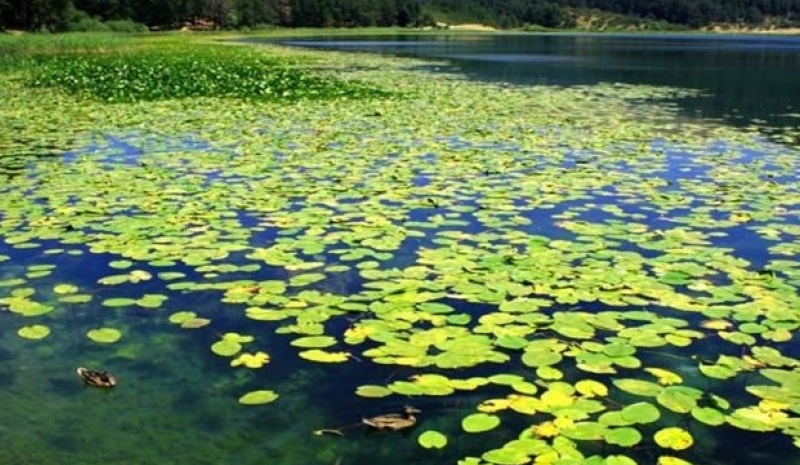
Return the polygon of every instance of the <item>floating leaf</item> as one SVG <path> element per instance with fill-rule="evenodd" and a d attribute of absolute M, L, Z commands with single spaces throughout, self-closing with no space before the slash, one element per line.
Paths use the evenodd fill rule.
<path fill-rule="evenodd" d="M 639 402 L 624 407 L 620 413 L 623 419 L 635 423 L 645 424 L 657 421 L 661 415 L 659 409 L 647 402 Z"/>
<path fill-rule="evenodd" d="M 677 450 L 683 450 L 689 448 L 693 443 L 693 438 L 686 430 L 676 427 L 668 427 L 660 430 L 655 433 L 654 438 L 655 442 L 661 447 Z"/>
<path fill-rule="evenodd" d="M 211 320 L 203 318 L 192 318 L 184 321 L 180 324 L 181 328 L 188 329 L 198 329 L 206 326 L 210 324 Z"/>
<path fill-rule="evenodd" d="M 323 348 L 331 346 L 336 344 L 337 340 L 330 336 L 309 336 L 297 339 L 296 339 L 291 342 L 291 345 L 298 347 L 307 348 Z"/>
<path fill-rule="evenodd" d="M 339 363 L 347 361 L 349 358 L 349 352 L 329 352 L 317 349 L 313 349 L 311 350 L 302 351 L 297 354 L 302 358 L 316 362 L 329 363 Z"/>
<path fill-rule="evenodd" d="M 257 405 L 270 403 L 274 401 L 279 398 L 278 394 L 271 390 L 258 390 L 247 393 L 239 398 L 239 403 L 246 405 Z"/>
<path fill-rule="evenodd" d="M 461 423 L 463 430 L 469 433 L 479 433 L 491 430 L 500 425 L 500 418 L 494 415 L 483 413 L 475 413 L 463 418 Z"/>
<path fill-rule="evenodd" d="M 381 398 L 386 397 L 393 394 L 392 390 L 383 386 L 373 385 L 362 385 L 357 388 L 356 394 L 362 397 L 371 398 Z"/>
<path fill-rule="evenodd" d="M 211 348 L 212 352 L 216 354 L 224 357 L 228 357 L 232 356 L 236 354 L 242 350 L 242 345 L 234 340 L 229 340 L 223 339 L 212 344 Z"/>
<path fill-rule="evenodd" d="M 61 295 L 69 294 L 73 294 L 78 291 L 78 287 L 70 284 L 57 284 L 53 289 L 54 293 Z"/>
<path fill-rule="evenodd" d="M 136 299 L 124 298 L 112 298 L 102 301 L 101 305 L 108 307 L 117 307 L 132 306 L 137 304 Z"/>
<path fill-rule="evenodd" d="M 691 410 L 692 417 L 701 422 L 711 426 L 717 426 L 725 423 L 725 417 L 723 413 L 716 409 L 709 407 L 696 407 Z"/>
<path fill-rule="evenodd" d="M 606 442 L 624 447 L 631 447 L 639 443 L 642 439 L 642 435 L 636 429 L 628 427 L 623 427 L 619 428 L 607 429 L 604 436 Z"/>
<path fill-rule="evenodd" d="M 98 343 L 112 343 L 116 342 L 120 339 L 122 335 L 120 331 L 116 329 L 110 328 L 97 328 L 99 329 L 94 329 L 87 332 L 87 337 L 91 340 Z"/>
<path fill-rule="evenodd" d="M 642 396 L 655 397 L 665 389 L 663 387 L 655 383 L 649 381 L 634 379 L 616 379 L 611 382 L 618 388 L 629 393 Z"/>
<path fill-rule="evenodd" d="M 48 336 L 51 331 L 49 327 L 42 325 L 32 325 L 23 327 L 18 330 L 18 335 L 24 338 L 34 340 L 39 340 L 44 338 Z"/>
<path fill-rule="evenodd" d="M 253 369 L 261 368 L 271 360 L 265 352 L 260 351 L 252 354 L 248 353 L 244 353 L 235 359 L 230 362 L 231 367 L 244 366 Z"/>
<path fill-rule="evenodd" d="M 444 448 L 447 444 L 447 437 L 438 431 L 428 430 L 419 435 L 418 439 L 418 443 L 424 448 L 429 449 L 440 449 Z"/>
<path fill-rule="evenodd" d="M 186 311 L 181 311 L 173 313 L 169 318 L 169 321 L 174 324 L 181 324 L 189 320 L 196 318 L 197 316 L 196 312 Z"/>

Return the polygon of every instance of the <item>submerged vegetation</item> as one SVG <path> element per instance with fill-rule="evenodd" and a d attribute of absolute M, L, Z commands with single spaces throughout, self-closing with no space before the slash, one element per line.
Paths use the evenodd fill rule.
<path fill-rule="evenodd" d="M 680 464 L 754 459 L 747 449 L 753 441 L 771 440 L 769 460 L 797 463 L 800 440 L 799 360 L 793 346 L 800 319 L 799 148 L 763 140 L 755 127 L 738 129 L 684 117 L 669 101 L 698 94 L 695 90 L 623 85 L 524 87 L 469 82 L 456 75 L 423 74 L 415 69 L 427 63 L 373 56 L 295 51 L 272 46 L 250 49 L 164 38 L 157 52 L 146 39 L 106 48 L 85 46 L 70 59 L 22 54 L 0 77 L 0 320 L 2 367 L 9 380 L 0 400 L 11 416 L 19 418 L 35 404 L 49 415 L 30 437 L 8 430 L 0 462 L 24 455 L 37 463 L 106 462 L 128 446 L 127 463 L 150 463 L 165 450 L 193 463 L 261 463 L 268 452 L 272 463 L 374 463 L 378 456 L 389 462 L 484 464 Z M 38 367 L 85 365 L 124 375 L 124 386 L 100 402 L 74 393 L 54 376 L 55 393 L 34 374 Z M 417 405 L 425 415 L 394 415 L 418 427 L 407 433 L 361 436 L 325 426 L 354 422 L 405 404 Z M 255 84 L 276 67 L 289 75 L 290 98 L 251 99 Z M 56 437 L 41 448 L 39 428 L 67 423 L 70 431 L 46 432 Z M 303 80 L 326 83 L 313 100 Z M 101 438 L 90 452 L 76 446 L 88 437 Z M 154 409 L 143 420 L 134 405 Z M 343 433 L 313 438 L 314 430 Z"/>

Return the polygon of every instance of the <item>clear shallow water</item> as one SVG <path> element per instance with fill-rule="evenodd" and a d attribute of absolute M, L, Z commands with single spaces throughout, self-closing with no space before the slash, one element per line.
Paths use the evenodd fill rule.
<path fill-rule="evenodd" d="M 58 265 L 52 276 L 30 279 L 31 286 L 45 290 L 62 281 L 73 282 L 96 297 L 89 305 L 62 305 L 36 322 L 50 325 L 54 332 L 42 342 L 24 341 L 14 333 L 26 320 L 7 311 L 0 312 L 0 372 L 7 383 L 1 390 L 0 463 L 192 463 L 293 464 L 454 463 L 461 457 L 476 455 L 513 439 L 522 429 L 548 418 L 503 413 L 503 427 L 483 435 L 464 434 L 458 424 L 482 399 L 505 396 L 510 389 L 498 385 L 448 396 L 394 396 L 386 400 L 362 399 L 353 394 L 357 386 L 404 380 L 422 372 L 443 372 L 455 378 L 513 372 L 534 380 L 533 369 L 518 362 L 460 370 L 422 369 L 380 365 L 363 358 L 340 365 L 311 364 L 299 358 L 289 335 L 274 332 L 289 323 L 258 322 L 242 318 L 243 304 L 221 301 L 222 291 L 187 292 L 168 288 L 162 279 L 119 286 L 98 285 L 97 279 L 117 272 L 106 265 L 118 256 L 90 252 L 82 245 L 41 240 L 42 247 L 20 250 L 0 241 L 0 252 L 12 258 L 0 265 L 4 279 L 27 275 L 26 266 L 43 263 Z M 647 165 L 649 177 L 667 183 L 659 192 L 684 208 L 662 215 L 630 185 L 605 182 L 607 174 L 623 181 L 627 170 L 647 178 L 635 161 L 617 155 L 639 149 L 621 146 L 567 153 L 559 165 L 556 154 L 526 152 L 511 140 L 475 143 L 459 135 L 435 135 L 436 150 L 419 155 L 425 163 L 407 162 L 424 143 L 411 133 L 387 157 L 351 157 L 358 164 L 352 173 L 374 178 L 398 171 L 416 187 L 427 187 L 434 204 L 422 195 L 404 218 L 391 211 L 393 221 L 446 221 L 454 216 L 434 203 L 445 200 L 454 180 L 439 165 L 458 167 L 464 154 L 471 154 L 484 175 L 470 174 L 458 204 L 482 207 L 459 216 L 468 225 L 438 227 L 434 230 L 461 230 L 475 237 L 497 229 L 477 221 L 483 211 L 505 208 L 511 200 L 503 194 L 532 179 L 554 186 L 556 205 L 529 209 L 519 214 L 532 221 L 513 229 L 571 241 L 581 236 L 557 226 L 573 218 L 592 223 L 623 219 L 667 230 L 710 200 L 705 195 L 681 199 L 695 181 L 725 187 L 711 160 L 738 153 L 737 163 L 755 162 L 765 153 L 722 142 L 687 150 L 654 140 L 650 148 L 668 151 L 664 162 Z M 103 160 L 109 169 L 126 169 L 134 179 L 141 174 L 131 169 L 165 166 L 180 172 L 179 164 L 164 163 L 170 156 L 207 158 L 187 184 L 176 215 L 201 213 L 211 207 L 199 186 L 228 180 L 230 189 L 238 188 L 236 143 L 213 145 L 195 137 L 176 134 L 125 133 L 104 135 L 85 147 L 64 155 L 63 164 L 78 167 L 82 158 Z M 697 444 L 692 452 L 680 455 L 697 463 L 752 464 L 799 463 L 798 453 L 787 436 L 751 433 L 730 427 L 707 428 L 663 409 L 663 424 L 689 426 Z M 252 166 L 282 175 L 290 183 L 287 191 L 275 183 L 276 196 L 292 198 L 291 212 L 307 207 L 308 192 L 290 182 L 299 172 L 316 182 L 340 175 L 316 164 L 301 145 L 288 145 L 282 150 L 262 153 Z M 688 386 L 711 386 L 710 381 L 698 375 L 693 354 L 712 359 L 721 353 L 740 354 L 741 350 L 710 337 L 684 349 L 673 347 L 636 353 L 645 365 L 667 367 L 684 377 Z M 211 354 L 209 346 L 229 330 L 254 335 L 271 357 L 271 363 L 260 370 L 232 369 L 227 359 Z M 181 265 L 156 266 L 144 263 L 134 266 L 154 274 L 165 270 L 185 272 L 187 279 L 213 284 L 235 279 L 284 280 L 301 273 L 270 266 L 248 273 L 203 272 Z M 356 425 L 361 417 L 399 410 L 405 402 L 423 409 L 419 428 L 405 434 L 372 433 Z M 714 241 L 732 250 L 731 256 L 750 260 L 749 269 L 759 270 L 776 255 L 767 252 L 767 245 L 745 225 L 725 229 L 732 234 Z M 258 226 L 259 220 L 275 212 L 258 212 L 260 196 L 250 203 L 237 199 L 236 219 L 253 231 L 243 242 L 259 248 L 296 235 L 296 231 Z M 76 365 L 107 366 L 121 379 L 113 393 L 83 388 L 73 372 Z M 319 191 L 343 196 L 339 204 L 368 202 L 373 194 L 388 202 L 383 193 L 357 190 L 387 186 L 364 179 L 345 179 L 346 189 L 326 184 Z M 139 296 L 145 293 L 165 293 L 171 298 L 160 310 L 106 308 L 98 304 L 106 297 Z M 355 269 L 334 274 L 307 288 L 349 296 L 363 290 L 364 281 Z M 420 237 L 406 237 L 399 251 L 380 268 L 406 267 L 415 263 L 418 250 L 438 246 L 430 233 Z M 601 258 L 605 249 L 635 251 L 646 257 L 659 257 L 661 250 L 645 250 L 632 242 L 594 241 L 583 236 L 584 245 Z M 185 331 L 168 322 L 168 315 L 188 309 L 212 320 L 210 327 Z M 115 346 L 97 346 L 86 339 L 86 329 L 107 325 L 122 330 L 124 338 Z M 588 197 L 571 198 L 558 177 L 578 173 L 599 188 Z M 451 444 L 443 451 L 424 451 L 415 443 L 418 432 L 434 428 L 447 434 Z M 282 398 L 264 407 L 241 407 L 235 399 L 252 389 L 274 389 Z M 439 300 L 476 319 L 496 308 L 446 297 Z M 340 335 L 359 321 L 359 315 L 346 314 L 326 321 L 326 333 Z M 752 402 L 738 381 L 715 391 L 738 403 Z M 555 305 L 551 310 L 605 311 L 611 308 L 597 301 Z M 659 452 L 651 443 L 628 452 L 642 463 L 654 463 Z M 643 309 L 696 322 L 702 317 L 645 304 Z M 345 437 L 313 436 L 314 429 L 345 426 Z M 583 453 L 608 453 L 601 441 L 581 441 Z M 328 251 L 303 258 L 331 263 L 343 261 Z M 486 184 L 495 198 L 480 198 L 471 185 Z M 299 126 L 284 136 L 295 139 L 316 129 Z M 761 150 L 791 156 L 797 153 L 764 143 Z M 232 253 L 225 264 L 253 263 L 238 253 Z M 795 161 L 789 160 L 776 174 L 797 173 Z M 512 156 L 511 168 L 493 163 L 499 154 Z M 124 191 L 113 190 L 104 200 L 124 202 Z M 780 346 L 788 356 L 798 354 L 796 341 Z M 632 396 L 615 393 L 613 401 L 634 402 Z M 43 252 L 52 249 L 71 250 L 81 255 Z M 325 225 L 325 210 L 311 219 Z M 123 230 L 125 238 L 135 243 L 137 234 Z M 323 206 L 328 199 L 316 194 L 314 203 Z M 566 377 L 582 375 L 568 366 Z M 650 438 L 656 427 L 641 428 Z M 798 222 L 793 211 L 785 222 Z M 498 251 L 486 249 L 487 261 Z M 697 164 L 698 153 L 710 157 Z M 613 335 L 600 331 L 597 339 Z M 727 212 L 713 212 L 721 219 Z"/>
<path fill-rule="evenodd" d="M 746 125 L 757 119 L 778 132 L 783 127 L 798 128 L 800 122 L 800 37 L 761 36 L 655 35 L 573 34 L 482 35 L 427 36 L 370 36 L 344 39 L 335 36 L 280 41 L 290 45 L 323 49 L 372 52 L 445 60 L 457 71 L 479 80 L 524 84 L 555 85 L 593 84 L 600 82 L 658 85 L 704 90 L 708 96 L 681 100 L 680 104 L 690 115 L 723 120 L 736 125 Z"/>

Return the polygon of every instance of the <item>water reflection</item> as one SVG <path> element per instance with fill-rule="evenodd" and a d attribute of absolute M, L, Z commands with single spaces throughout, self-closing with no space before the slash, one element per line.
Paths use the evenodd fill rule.
<path fill-rule="evenodd" d="M 454 68 L 436 67 L 436 71 L 459 71 L 474 79 L 536 85 L 576 85 L 609 82 L 668 86 L 704 90 L 707 96 L 683 100 L 680 105 L 690 114 L 722 120 L 742 127 L 756 121 L 776 130 L 796 128 L 800 121 L 789 114 L 800 106 L 800 37 L 673 35 L 595 35 L 591 34 L 509 35 L 398 36 L 369 36 L 343 40 L 333 37 L 285 41 L 290 45 L 316 48 L 386 53 L 407 56 L 450 60 Z"/>

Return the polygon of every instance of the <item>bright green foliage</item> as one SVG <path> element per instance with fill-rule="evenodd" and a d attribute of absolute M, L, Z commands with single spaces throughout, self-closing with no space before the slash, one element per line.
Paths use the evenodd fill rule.
<path fill-rule="evenodd" d="M 269 390 L 260 390 L 247 393 L 239 398 L 239 403 L 246 405 L 258 405 L 270 403 L 278 399 L 279 395 L 273 391 Z"/>
<path fill-rule="evenodd" d="M 418 442 L 423 448 L 430 449 L 439 449 L 444 448 L 447 444 L 447 437 L 441 433 L 435 431 L 429 430 L 422 433 L 418 436 Z"/>
<path fill-rule="evenodd" d="M 87 337 L 94 342 L 108 344 L 116 342 L 122 337 L 122 333 L 118 330 L 113 328 L 99 328 L 88 331 Z"/>
<path fill-rule="evenodd" d="M 389 94 L 364 85 L 316 75 L 254 54 L 228 49 L 221 53 L 217 49 L 198 48 L 194 50 L 135 52 L 120 54 L 78 56 L 68 55 L 40 60 L 29 82 L 34 87 L 56 87 L 70 93 L 89 96 L 111 103 L 124 103 L 173 99 L 211 97 L 253 99 L 287 102 L 302 99 L 316 99 L 381 97 Z"/>

